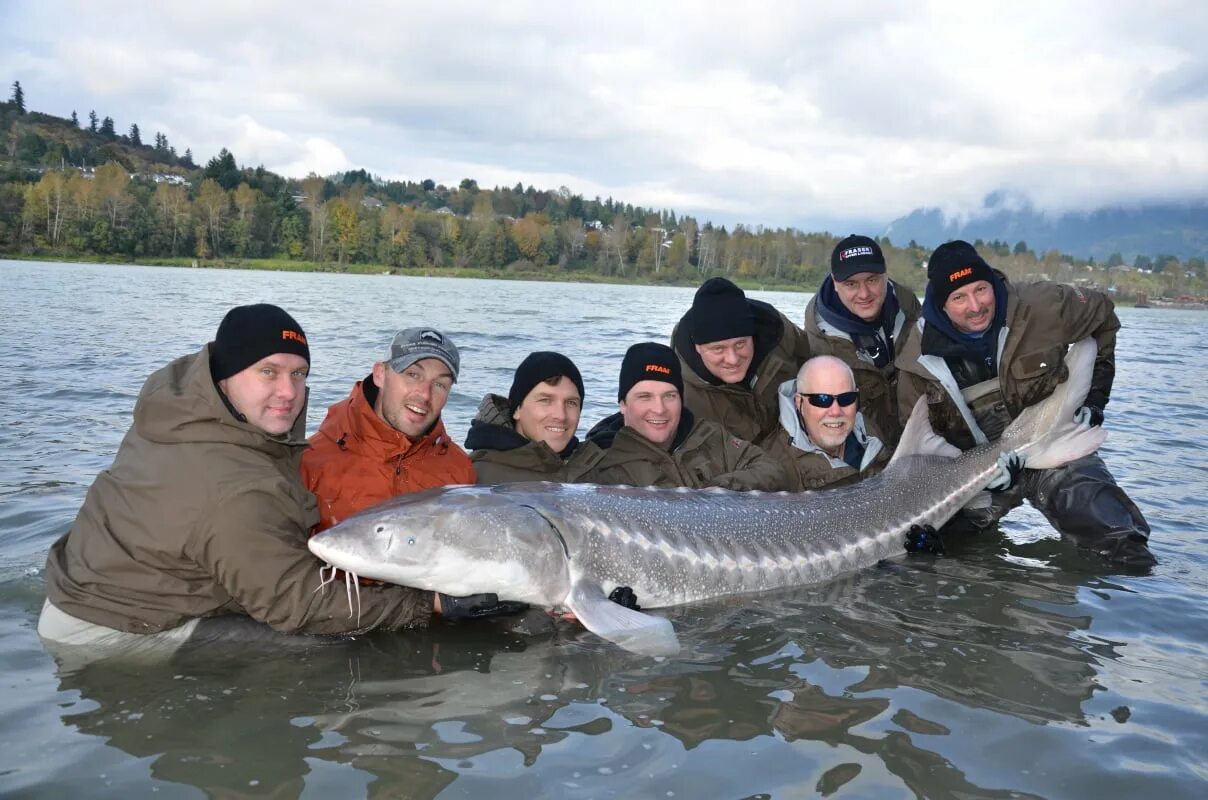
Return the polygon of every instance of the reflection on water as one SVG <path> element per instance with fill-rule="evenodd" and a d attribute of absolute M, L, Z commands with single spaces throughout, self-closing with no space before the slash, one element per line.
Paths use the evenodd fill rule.
<path fill-rule="evenodd" d="M 1151 576 L 1120 574 L 1056 537 L 1037 513 L 1021 508 L 996 533 L 949 543 L 950 557 L 901 559 L 819 586 L 667 610 L 685 647 L 678 658 L 654 660 L 628 653 L 537 612 L 517 619 L 438 624 L 428 631 L 333 641 L 238 644 L 216 639 L 155 664 L 94 663 L 78 669 L 55 667 L 32 631 L 45 590 L 39 571 L 47 545 L 68 526 L 92 477 L 112 459 L 142 378 L 163 361 L 199 346 L 229 304 L 279 301 L 304 322 L 315 352 L 310 428 L 368 367 L 395 328 L 423 321 L 443 325 L 461 346 L 466 367 L 445 414 L 454 436 L 463 436 L 481 394 L 505 388 L 515 364 L 533 347 L 565 345 L 587 377 L 585 426 L 613 410 L 615 369 L 626 346 L 636 338 L 664 338 L 691 298 L 691 290 L 15 264 L 0 261 L 6 292 L 0 323 L 0 516 L 0 660 L 6 680 L 0 714 L 0 792 L 6 796 L 329 797 L 1068 797 L 1202 797 L 1208 776 L 1197 755 L 1208 750 L 1203 664 L 1208 662 L 1208 626 L 1200 610 L 1208 570 L 1205 504 L 1178 482 L 1205 469 L 1208 369 L 1193 356 L 1205 315 L 1148 317 L 1125 309 L 1107 460 L 1150 517 L 1162 566 Z M 1158 371 L 1170 371 L 1170 416 L 1154 419 L 1146 404 Z M 806 297 L 759 293 L 796 319 Z M 557 307 L 563 318 L 557 327 L 534 311 Z M 76 335 L 80 318 L 93 321 L 87 336 Z"/>

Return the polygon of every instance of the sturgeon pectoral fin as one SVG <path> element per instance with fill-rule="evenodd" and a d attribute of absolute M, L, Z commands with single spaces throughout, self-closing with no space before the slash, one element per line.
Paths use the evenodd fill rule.
<path fill-rule="evenodd" d="M 679 652 L 680 646 L 671 623 L 666 619 L 631 610 L 609 600 L 599 586 L 581 583 L 575 584 L 565 602 L 567 606 L 588 630 L 630 651 L 645 655 L 674 655 Z"/>

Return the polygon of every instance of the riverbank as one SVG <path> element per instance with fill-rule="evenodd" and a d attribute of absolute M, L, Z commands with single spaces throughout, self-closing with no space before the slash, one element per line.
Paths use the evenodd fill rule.
<path fill-rule="evenodd" d="M 434 277 L 493 280 L 558 282 L 592 284 L 697 287 L 705 278 L 700 276 L 682 277 L 618 275 L 608 275 L 582 270 L 553 270 L 458 268 L 437 268 L 415 269 L 372 264 L 347 264 L 341 268 L 338 264 L 282 259 L 218 259 L 172 258 L 73 258 L 62 256 L 0 253 L 0 258 L 16 261 L 72 263 L 123 264 L 142 266 L 347 274 L 392 276 Z M 738 276 L 727 276 L 745 290 L 813 293 L 817 287 L 791 283 L 751 280 Z"/>

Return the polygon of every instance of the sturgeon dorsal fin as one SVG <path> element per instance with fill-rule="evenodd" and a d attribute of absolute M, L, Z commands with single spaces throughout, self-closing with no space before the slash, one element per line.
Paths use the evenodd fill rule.
<path fill-rule="evenodd" d="M 918 399 L 907 422 L 897 447 L 891 459 L 890 464 L 908 456 L 942 456 L 954 458 L 960 455 L 960 450 L 935 433 L 930 425 L 926 396 Z"/>

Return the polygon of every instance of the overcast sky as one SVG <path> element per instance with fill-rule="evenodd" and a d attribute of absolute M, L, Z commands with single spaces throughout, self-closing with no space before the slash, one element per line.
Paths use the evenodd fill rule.
<path fill-rule="evenodd" d="M 1203 1 L 1047 3 L 566 3 L 332 3 L 216 0 L 157 3 L 0 0 L 0 79 L 21 81 L 29 108 L 59 114 L 112 116 L 122 133 L 137 122 L 146 141 L 160 130 L 181 153 L 188 146 L 201 163 L 228 146 L 239 162 L 293 176 L 364 168 L 387 179 L 477 180 L 481 186 L 524 184 L 669 208 L 726 224 L 740 222 L 811 229 L 879 228 L 918 206 L 938 206 L 953 214 L 974 213 L 987 193 L 1003 188 L 1047 211 L 1086 210 L 1107 204 L 1208 197 L 1208 8 Z"/>

